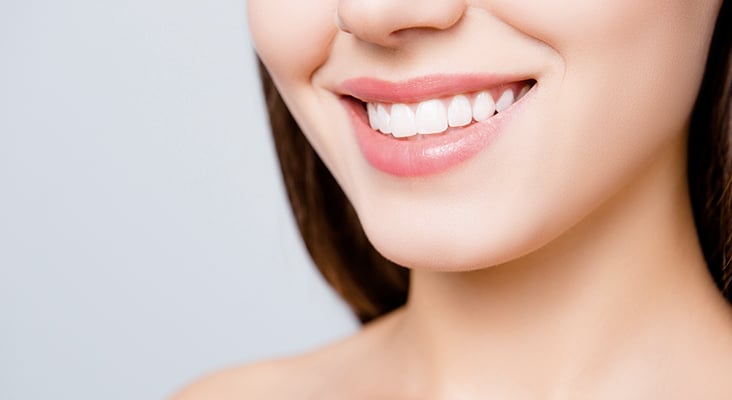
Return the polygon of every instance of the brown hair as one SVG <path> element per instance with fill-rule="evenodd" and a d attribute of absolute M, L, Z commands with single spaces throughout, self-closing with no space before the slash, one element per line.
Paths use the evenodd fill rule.
<path fill-rule="evenodd" d="M 361 322 L 365 323 L 406 303 L 409 280 L 408 270 L 388 261 L 376 251 L 367 239 L 352 206 L 332 176 L 306 139 L 284 103 L 265 68 L 260 61 L 260 73 L 276 149 L 289 200 L 301 235 L 313 260 L 327 281 L 349 305 Z M 732 9 L 728 0 L 722 4 L 717 20 L 702 85 L 691 118 L 688 153 L 688 169 L 689 187 L 698 234 L 710 272 L 726 298 L 732 302 L 732 128 L 729 121 L 732 117 L 732 74 L 730 56 Z"/>
<path fill-rule="evenodd" d="M 702 84 L 691 118 L 688 145 L 688 180 L 691 199 L 698 235 L 710 273 L 726 298 L 732 302 L 732 124 L 732 55 L 730 51 L 732 40 L 732 2 L 724 1 L 718 15 Z"/>

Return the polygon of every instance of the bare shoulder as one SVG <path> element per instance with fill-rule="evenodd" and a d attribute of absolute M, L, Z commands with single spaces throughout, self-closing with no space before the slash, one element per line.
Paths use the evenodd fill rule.
<path fill-rule="evenodd" d="M 332 386 L 341 379 L 335 379 L 339 376 L 343 377 L 344 371 L 354 372 L 354 367 L 365 364 L 375 355 L 373 349 L 378 348 L 380 341 L 391 325 L 392 318 L 387 316 L 367 326 L 354 335 L 310 352 L 291 357 L 264 361 L 252 364 L 230 368 L 203 377 L 173 396 L 170 400 L 225 400 L 258 399 L 279 400 L 324 399 L 333 397 L 338 390 Z"/>
<path fill-rule="evenodd" d="M 281 399 L 290 399 L 295 398 L 287 390 L 295 386 L 294 381 L 288 384 L 282 381 L 297 379 L 302 375 L 296 372 L 298 362 L 294 357 L 285 359 L 270 360 L 249 365 L 234 367 L 213 373 L 203 377 L 173 396 L 170 400 L 206 400 L 253 399 L 264 398 L 276 400 Z"/>

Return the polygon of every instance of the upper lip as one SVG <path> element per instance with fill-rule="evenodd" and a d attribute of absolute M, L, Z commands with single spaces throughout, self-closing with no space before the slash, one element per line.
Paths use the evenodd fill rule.
<path fill-rule="evenodd" d="M 494 88 L 502 85 L 532 79 L 528 76 L 510 75 L 479 74 L 456 75 L 437 74 L 419 77 L 399 82 L 392 82 L 369 77 L 360 77 L 346 80 L 339 85 L 338 90 L 341 94 L 353 97 L 363 102 L 404 103 L 415 103 L 426 100 L 465 93 L 469 93 Z"/>

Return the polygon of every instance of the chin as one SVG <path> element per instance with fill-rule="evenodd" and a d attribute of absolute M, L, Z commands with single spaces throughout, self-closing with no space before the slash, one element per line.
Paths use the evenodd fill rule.
<path fill-rule="evenodd" d="M 499 215 L 468 215 L 462 218 L 459 211 L 442 209 L 425 213 L 421 216 L 405 215 L 396 218 L 378 213 L 374 213 L 370 215 L 362 214 L 361 219 L 366 235 L 374 246 L 383 256 L 399 265 L 416 270 L 446 271 L 453 272 L 473 271 L 499 265 L 519 258 L 540 248 L 558 235 L 559 229 L 549 230 L 526 215 L 516 215 L 516 212 Z"/>

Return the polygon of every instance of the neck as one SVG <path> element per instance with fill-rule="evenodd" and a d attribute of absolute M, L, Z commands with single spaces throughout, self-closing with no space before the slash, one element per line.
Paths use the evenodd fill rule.
<path fill-rule="evenodd" d="M 447 390 L 448 381 L 455 385 L 461 380 L 477 381 L 495 389 L 514 383 L 517 387 L 532 388 L 541 393 L 575 389 L 579 381 L 590 382 L 626 372 L 629 358 L 634 358 L 634 365 L 643 365 L 642 357 L 653 357 L 672 341 L 682 341 L 707 324 L 716 324 L 728 314 L 729 309 L 709 276 L 697 238 L 687 188 L 683 145 L 678 145 L 659 158 L 632 182 L 581 222 L 555 240 L 530 254 L 505 264 L 468 272 L 457 273 L 412 270 L 409 301 L 400 318 L 398 331 L 411 347 L 416 370 L 422 371 L 439 390 Z"/>

